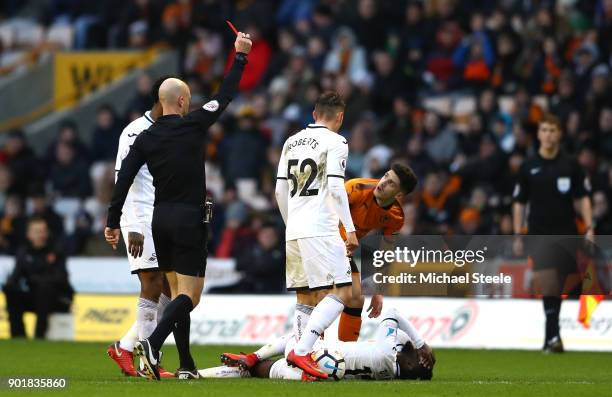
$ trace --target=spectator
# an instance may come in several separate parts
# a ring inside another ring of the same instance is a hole
[[[327,72],[342,75],[346,74],[351,82],[358,82],[363,76],[367,74],[366,61],[366,55],[364,49],[358,45],[354,34],[349,27],[342,27],[337,32],[333,41],[331,50],[328,54],[324,66],[324,72]]]
[[[0,163],[6,164],[11,172],[12,178],[11,191],[24,198],[31,186],[40,182],[41,176],[41,172],[39,166],[39,162],[34,153],[27,143],[26,138],[22,131],[17,130],[9,133],[3,149],[0,153]]]
[[[485,22],[484,17],[481,13],[474,13],[471,17],[471,34],[463,39],[461,43],[456,48],[453,55],[453,62],[455,66],[463,70],[462,76],[465,82],[475,84],[480,87],[490,80],[491,72],[495,59],[493,48],[490,38],[484,27]]]
[[[271,57],[269,66],[267,70],[265,79],[268,83],[275,77],[282,73],[289,62],[291,52],[298,44],[295,36],[291,30],[287,29],[282,29],[278,32],[277,43],[278,49]]]
[[[51,168],[49,177],[51,186],[53,193],[61,197],[74,198],[84,198],[92,193],[88,167],[86,163],[77,157],[74,147],[69,143],[62,142],[58,144],[56,152],[56,162]]]
[[[344,113],[344,118],[342,126],[342,131],[350,131],[356,123],[370,107],[368,97],[360,94],[347,76],[337,76],[335,91],[337,91],[343,99],[346,104],[346,109]]]
[[[81,139],[78,128],[75,122],[71,120],[65,120],[60,125],[58,135],[55,140],[48,145],[45,156],[45,160],[46,164],[50,165],[56,162],[57,147],[60,142],[70,143],[74,148],[78,158],[89,164],[90,162],[90,152],[88,148]]]
[[[426,113],[424,122],[425,136],[425,146],[428,154],[436,163],[441,164],[450,163],[450,162],[456,153],[458,147],[458,143],[456,135],[441,119],[439,115],[432,111]]]
[[[593,220],[595,224],[595,231],[596,235],[608,235],[612,234],[612,214],[609,203],[610,199],[603,191],[595,191],[593,194]]]
[[[361,176],[362,169],[364,168],[365,152],[369,145],[368,143],[370,132],[367,121],[360,121],[353,129],[353,131],[349,140],[349,152],[346,170],[347,178],[357,178]]]
[[[130,112],[135,112],[141,115],[147,111],[151,109],[153,104],[150,92],[152,83],[151,77],[148,73],[144,73],[139,76],[137,83],[137,92],[133,99],[129,103],[128,108]]]
[[[312,20],[311,36],[316,37],[321,37],[326,47],[330,44],[336,27],[334,24],[334,15],[332,9],[327,4],[320,3],[315,7]]]
[[[308,62],[316,76],[322,73],[325,61],[327,50],[327,44],[322,36],[311,36],[308,40],[307,46]]]
[[[456,177],[449,177],[445,173],[439,172],[431,172],[426,175],[420,199],[419,217],[423,223],[428,233],[434,234],[447,232],[451,222],[455,219],[459,208],[458,194],[460,185],[460,180]]]
[[[8,197],[11,193],[12,177],[10,170],[5,165],[0,165],[0,208],[4,208],[6,201]]]
[[[419,180],[423,180],[429,171],[435,168],[435,163],[427,153],[424,148],[423,139],[420,135],[413,134],[410,138],[407,145],[407,155],[408,165],[413,169]]]
[[[98,108],[96,120],[96,125],[93,132],[92,143],[92,153],[93,161],[114,161],[117,153],[119,137],[121,133],[122,129],[113,109],[109,104],[104,104]]]
[[[15,268],[3,287],[6,298],[6,304],[10,325],[11,337],[25,337],[23,318],[24,312],[34,312],[37,317],[35,332],[35,338],[40,339],[45,338],[48,326],[48,315],[55,312],[69,312],[74,291],[69,282],[63,250],[54,246],[53,238],[43,218],[33,217],[27,223],[27,243],[21,247],[16,255]]]
[[[23,243],[25,235],[25,218],[23,208],[23,203],[20,196],[12,195],[7,198],[2,212],[0,215],[0,252],[11,255],[15,253],[19,246]]]
[[[164,40],[174,48],[178,49],[180,59],[184,58],[186,49],[191,35],[192,9],[192,2],[188,0],[180,0],[166,5],[163,11],[162,18],[162,36]]]
[[[159,39],[161,35],[161,10],[159,2],[152,0],[137,0],[128,2],[121,7],[121,14],[118,22],[109,33],[111,46],[118,47],[139,47],[147,43],[153,43]]]
[[[432,88],[436,91],[442,91],[456,87],[455,67],[453,61],[453,53],[457,44],[461,38],[461,31],[457,23],[448,21],[444,23],[442,27],[435,33],[435,45],[427,58],[426,65],[427,70],[433,78],[433,84]]]
[[[604,107],[612,105],[612,81],[609,67],[604,64],[600,64],[593,70],[592,75],[591,87],[589,92],[586,97],[585,110],[585,120],[587,125],[590,126],[597,124],[597,119]]]
[[[309,19],[311,15],[314,1],[308,0],[283,0],[277,12],[276,19],[281,26],[292,26],[301,21]]]
[[[476,209],[470,208],[466,208],[461,211],[459,217],[459,226],[456,234],[463,235],[473,235],[478,234],[480,228],[481,218],[480,214]]]
[[[33,189],[29,196],[29,200],[31,205],[31,212],[30,217],[40,218],[44,220],[50,233],[54,238],[56,242],[62,242],[64,238],[64,220],[53,208],[49,203],[49,201],[42,187]]]
[[[202,83],[210,84],[223,70],[223,61],[221,57],[222,41],[220,35],[204,29],[196,29],[194,32],[195,40],[188,45],[183,68],[186,74],[198,77]]]
[[[401,95],[407,102],[410,98],[411,93],[406,91],[404,82],[401,75],[396,70],[393,59],[389,53],[380,51],[373,56],[375,70],[372,94],[372,107],[376,114],[382,117],[388,114],[391,109],[395,110],[394,103],[394,99]]]
[[[598,136],[597,134],[598,145],[603,156],[609,159],[612,158],[612,106],[609,106],[602,109],[600,113],[598,127]]]
[[[259,130],[257,129],[254,111],[251,106],[245,106],[239,111],[237,123],[237,129],[234,134],[226,138],[228,141],[225,146],[225,150],[221,157],[225,163],[223,167],[225,178],[228,182],[232,183],[242,179],[248,179],[257,180],[260,176],[261,171],[264,164],[267,143]]]
[[[351,28],[355,33],[358,41],[369,53],[385,48],[387,38],[386,31],[388,25],[383,16],[380,12],[379,7],[374,0],[359,0],[357,6],[357,16],[350,24]]]
[[[396,96],[393,100],[393,113],[388,115],[382,120],[378,135],[384,143],[391,147],[402,147],[406,145],[411,131],[411,108],[407,100],[401,96]]]
[[[273,294],[285,292],[285,276],[284,272],[285,264],[285,256],[284,247],[279,236],[279,233],[274,224],[269,223],[264,225],[257,233],[256,241],[253,246],[248,249],[242,249],[240,254],[238,255],[236,267],[243,275],[239,289],[241,293],[268,294]]]

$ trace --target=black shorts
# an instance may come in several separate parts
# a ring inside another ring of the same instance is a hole
[[[152,224],[152,231],[159,269],[163,271],[173,271],[180,274],[199,277],[204,277],[206,268],[208,235],[206,225],[202,223],[203,215],[203,209],[196,206],[184,204],[157,204],[154,210]]]
[[[579,251],[583,246],[583,241],[581,237],[559,236],[559,238],[552,236],[536,236],[530,235],[528,242],[528,252],[533,264],[533,270],[556,269],[562,274],[578,273],[577,256]]]

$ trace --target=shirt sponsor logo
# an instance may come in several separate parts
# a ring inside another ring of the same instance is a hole
[[[569,177],[560,177],[558,178],[557,179],[557,187],[560,193],[566,193],[570,190],[571,186],[571,181]]]

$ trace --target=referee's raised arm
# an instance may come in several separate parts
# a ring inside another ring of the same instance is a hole
[[[234,44],[236,52],[233,64],[228,73],[225,77],[217,94],[208,102],[200,108],[189,113],[185,118],[190,118],[201,124],[203,128],[207,129],[215,122],[237,93],[244,68],[247,63],[247,55],[250,51],[252,43],[248,34],[239,32]]]

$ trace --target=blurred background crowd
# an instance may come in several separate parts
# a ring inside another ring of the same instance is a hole
[[[324,90],[337,90],[348,104],[341,133],[348,139],[350,150],[346,177],[380,177],[394,161],[411,165],[420,179],[418,189],[403,202],[406,219],[403,234],[512,234],[511,197],[517,172],[525,158],[537,152],[536,123],[545,111],[562,118],[565,150],[573,154],[592,180],[596,234],[612,233],[612,219],[609,205],[612,189],[612,0],[505,0],[495,1],[423,0],[116,0],[94,1],[64,0],[0,0],[0,19],[27,33],[35,29],[60,32],[67,27],[74,33],[71,45],[75,50],[169,47],[179,50],[180,74],[191,87],[194,106],[201,106],[217,88],[232,57],[233,35],[224,23],[227,18],[253,38],[253,48],[241,86],[241,94],[208,133],[207,185],[215,204],[210,251],[214,257],[236,257],[239,270],[277,275],[282,289],[283,278],[276,270],[284,263],[283,228],[273,195],[277,165],[284,140],[310,122],[314,99]],[[158,76],[141,75],[129,108],[118,109],[109,104],[100,107],[89,131],[80,131],[71,120],[64,120],[47,152],[35,154],[21,131],[8,131],[0,153],[0,252],[12,254],[24,240],[24,224],[33,213],[46,218],[54,236],[62,240],[69,255],[111,255],[101,234],[113,181],[118,138],[124,126],[152,107],[148,89]],[[0,73],[9,74],[18,69],[24,48],[0,48]],[[249,285],[253,291],[266,286]]]

